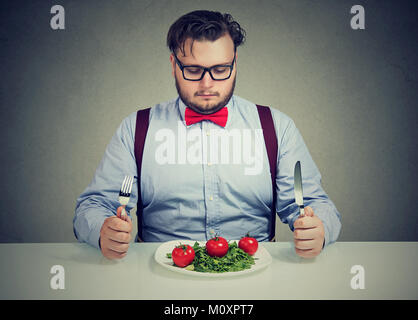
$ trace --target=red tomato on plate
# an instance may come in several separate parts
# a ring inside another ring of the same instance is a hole
[[[228,251],[229,246],[227,241],[224,237],[215,237],[207,241],[206,245],[206,249],[208,254],[213,257],[223,257]]]
[[[189,245],[184,245],[180,244],[180,245],[174,248],[172,252],[172,257],[174,264],[178,266],[179,267],[185,267],[188,265],[193,261],[195,257],[195,253],[193,248]]]
[[[247,236],[242,238],[241,239],[238,244],[238,247],[250,255],[254,255],[258,248],[258,242],[255,238]]]

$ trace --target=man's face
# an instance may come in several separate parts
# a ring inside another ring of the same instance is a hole
[[[172,72],[175,79],[176,87],[179,95],[183,102],[194,111],[203,114],[210,114],[215,112],[224,107],[231,97],[234,91],[236,74],[236,66],[235,64],[230,79],[218,81],[212,79],[208,71],[200,81],[190,81],[183,78],[182,72],[175,60],[173,54],[169,57],[172,64]],[[191,53],[192,40],[190,38],[186,40],[184,48],[185,52],[184,57],[179,49],[176,53],[177,57],[183,65],[197,65],[205,67],[211,67],[215,65],[230,65],[234,58],[234,44],[228,33],[213,42],[205,40],[201,41],[194,40],[193,45],[193,49]]]

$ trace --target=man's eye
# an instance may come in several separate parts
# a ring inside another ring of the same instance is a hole
[[[226,67],[217,67],[212,70],[216,73],[217,73],[221,74],[226,72],[228,68]]]
[[[197,74],[201,73],[201,69],[199,68],[187,68],[187,71],[192,74]]]

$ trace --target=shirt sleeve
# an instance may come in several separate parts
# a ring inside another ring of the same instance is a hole
[[[75,215],[73,221],[73,225],[74,233],[79,242],[85,242],[99,249],[100,230],[105,219],[116,214],[117,207],[120,205],[118,201],[120,189],[125,175],[128,175],[136,177],[137,173],[136,162],[134,152],[134,139],[136,119],[136,112],[123,120],[107,146],[103,157],[97,169],[91,182],[79,197],[76,202]],[[125,209],[130,217],[130,210],[136,205],[137,199],[137,183],[135,178],[130,200]]]
[[[301,161],[301,169],[303,185],[303,189],[304,205],[312,208],[316,216],[320,218],[324,226],[325,236],[324,247],[336,241],[339,235],[341,229],[340,214],[324,190],[321,185],[321,175],[311,156],[305,143],[299,131],[292,120],[282,114],[279,122],[276,111],[275,121],[278,143],[278,156],[276,178],[277,197],[276,208],[278,216],[283,223],[287,223],[292,231],[294,231],[294,222],[299,216],[299,209],[295,202],[294,191],[294,168],[297,161]]]

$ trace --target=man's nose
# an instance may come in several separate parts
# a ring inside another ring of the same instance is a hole
[[[203,77],[200,81],[200,86],[204,88],[209,88],[213,86],[213,84],[214,80],[212,79],[210,74],[208,70],[204,75]]]

